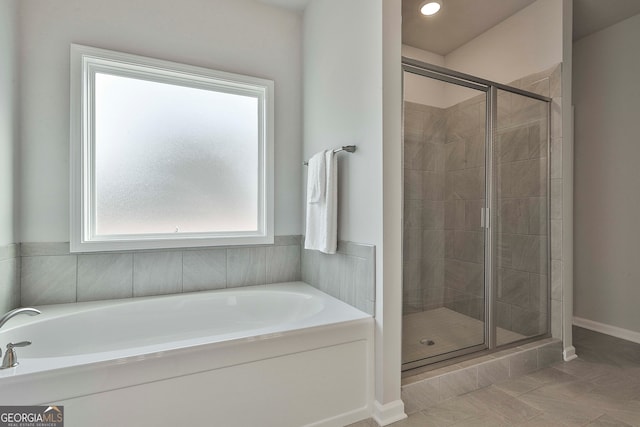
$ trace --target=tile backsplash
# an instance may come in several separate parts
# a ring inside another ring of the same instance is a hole
[[[369,314],[374,315],[375,299],[375,246],[343,241],[338,241],[337,254],[329,255],[313,250],[302,249],[302,280],[307,283]]]
[[[68,243],[21,243],[20,250],[22,265],[21,296],[20,303],[24,306],[101,300],[169,294],[300,280],[300,236],[276,236],[274,245],[174,250],[134,251],[82,254],[70,254]]]
[[[19,306],[40,305],[125,298],[199,291],[302,280],[372,315],[375,287],[374,274],[374,247],[347,242],[340,242],[338,254],[329,256],[315,251],[301,250],[301,236],[276,236],[274,245],[172,250],[134,251],[82,254],[70,254],[68,243],[23,243],[1,253],[7,255],[0,259],[0,303],[5,303],[4,311]],[[14,278],[10,285],[5,276]]]
[[[0,247],[0,314],[4,313],[20,305],[20,266],[19,245],[15,244]]]

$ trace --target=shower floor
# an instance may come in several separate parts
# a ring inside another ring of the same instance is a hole
[[[484,322],[464,315],[450,309],[444,307],[425,311],[403,315],[402,363],[407,363],[484,343]],[[497,327],[497,342],[506,343],[526,338],[526,336]],[[424,339],[433,341],[434,345],[426,345],[419,342]]]

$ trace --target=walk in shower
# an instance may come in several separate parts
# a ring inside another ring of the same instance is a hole
[[[549,333],[549,147],[550,99],[540,95],[481,79],[403,57],[404,219],[403,248],[403,340],[402,353],[403,371],[478,351],[486,350]]]

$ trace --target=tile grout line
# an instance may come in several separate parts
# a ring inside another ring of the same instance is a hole
[[[228,249],[224,249],[225,255],[225,289],[228,288],[228,273],[229,269],[228,252],[229,249],[227,248]]]
[[[78,302],[78,283],[79,279],[78,275],[79,271],[79,257],[76,253],[75,258],[75,271],[76,269],[75,278],[75,301],[73,302]]]

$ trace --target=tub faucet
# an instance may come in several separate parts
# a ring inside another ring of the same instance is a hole
[[[18,365],[17,364],[17,357],[14,350],[14,347],[20,347],[32,344],[28,341],[18,343],[9,343],[7,346],[5,357],[1,366],[0,365],[0,369],[4,369]],[[10,319],[20,314],[26,314],[32,316],[37,315],[42,313],[34,308],[30,308],[18,308],[10,311],[0,318],[0,328]],[[2,352],[0,348],[0,357],[2,356]]]
[[[29,340],[17,343],[11,343],[7,344],[6,352],[0,369],[5,369],[17,366],[18,365],[17,356],[14,349],[16,347],[24,347],[32,344]]]
[[[0,328],[9,320],[14,317],[20,314],[27,314],[31,316],[41,314],[41,311],[34,308],[25,307],[27,308],[18,308],[10,311],[0,318]]]

